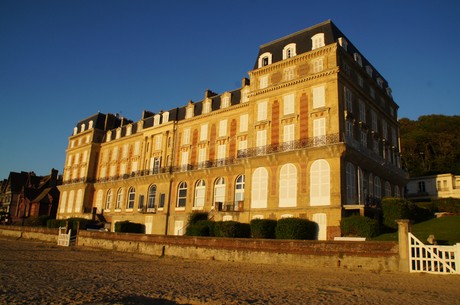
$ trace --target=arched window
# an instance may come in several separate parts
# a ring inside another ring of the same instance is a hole
[[[122,188],[120,188],[117,192],[116,204],[115,209],[121,209],[123,200],[124,200],[124,193]]]
[[[391,197],[392,195],[391,186],[389,182],[387,180],[385,183],[385,195],[383,196],[387,197]]]
[[[64,191],[62,194],[60,201],[60,210],[59,208],[60,213],[65,213],[66,204],[67,200],[67,191]]]
[[[96,200],[96,212],[100,214],[102,212],[103,198],[103,190],[98,190]]]
[[[357,186],[358,192],[358,200],[359,204],[364,204],[365,196],[365,191],[364,193],[365,188],[364,181],[364,175],[362,170],[359,166],[357,172],[357,178],[358,188]]]
[[[81,189],[77,191],[77,195],[75,207],[75,212],[77,213],[81,212],[83,204],[83,192]]]
[[[135,198],[135,188],[133,187],[131,187],[128,192],[128,198],[127,205],[127,209],[132,209],[134,208]]]
[[[382,195],[381,194],[381,183],[380,178],[376,176],[375,178],[374,176],[374,192],[375,198],[380,199],[381,199]]]
[[[244,197],[245,185],[245,175],[241,175],[237,177],[235,184],[235,197],[234,202],[235,200],[235,206],[238,206],[238,204],[240,201],[244,201],[245,195]]]
[[[258,61],[258,68],[260,68],[271,64],[272,62],[272,54],[268,52],[267,52],[260,55]]]
[[[374,189],[373,180],[374,182],[373,175],[371,174],[369,174],[369,179],[368,177],[369,183],[369,197],[371,197],[371,199],[374,195]]]
[[[149,187],[148,194],[147,205],[147,209],[153,209],[155,208],[156,194],[157,189],[156,185],[152,185]]]
[[[325,46],[324,35],[324,33],[319,33],[311,37],[312,43],[312,50]]]
[[[182,182],[178,185],[177,200],[176,207],[181,208],[185,208],[186,204],[187,194],[187,184],[186,182]]]
[[[330,205],[330,168],[329,163],[325,160],[321,159],[313,162],[310,169],[310,206]]]
[[[226,191],[225,179],[222,177],[217,178],[214,185],[214,202],[220,202],[224,204],[225,203],[226,195]]]
[[[251,208],[267,208],[268,188],[268,171],[263,167],[259,167],[253,172],[252,177]]]
[[[354,165],[350,163],[347,163],[346,168],[346,203],[349,204],[356,204],[356,174]]]
[[[199,208],[204,207],[205,200],[206,186],[205,181],[202,179],[198,181],[195,186],[195,192],[194,205],[192,206]]]
[[[73,212],[73,207],[75,194],[74,190],[71,190],[69,194],[67,209],[67,213],[69,213]]]
[[[289,163],[282,166],[280,171],[279,186],[280,184],[279,195],[279,207],[296,207],[297,191],[297,170],[294,165]]]
[[[106,196],[105,209],[109,211],[110,211],[112,200],[112,191],[110,188],[107,192]]]
[[[394,195],[396,198],[400,198],[401,194],[400,196],[400,190],[399,186],[395,186],[394,189]]]

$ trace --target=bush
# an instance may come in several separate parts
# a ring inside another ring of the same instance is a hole
[[[377,220],[367,217],[359,215],[353,215],[348,217],[343,218],[340,223],[342,233],[344,236],[348,236],[373,237],[379,235],[379,225]]]
[[[397,226],[396,219],[414,219],[413,214],[412,216],[410,212],[414,210],[413,205],[411,202],[404,199],[398,198],[386,198],[382,200],[383,220],[383,224],[387,227],[393,229],[397,229],[398,224]]]
[[[208,220],[208,212],[194,212],[190,214],[188,218],[188,226],[193,225],[200,221],[207,220]]]
[[[441,198],[437,199],[431,200],[436,207],[439,212],[459,213],[460,211],[460,199],[456,198]]]
[[[245,223],[241,223],[234,221],[220,221],[214,223],[214,236],[219,237],[242,238],[250,238],[251,234],[251,229],[249,224]]]
[[[120,221],[115,224],[115,232],[132,233],[145,233],[145,225],[137,223],[133,223],[129,221]]]
[[[187,226],[185,235],[190,236],[211,236],[211,234],[213,234],[214,223],[213,221],[205,220],[199,220],[195,223]]]
[[[253,219],[250,223],[252,237],[255,238],[270,239],[274,239],[276,236],[275,232],[276,230],[277,222],[276,220],[264,219]]]
[[[278,220],[276,228],[275,233],[277,239],[289,239],[312,240],[316,238],[317,230],[317,223],[305,219],[297,218],[284,218],[279,220]]]
[[[36,217],[32,217],[24,219],[24,224],[25,226],[42,227],[46,227],[47,223],[47,222],[51,217],[47,215],[41,215],[43,216]]]
[[[66,225],[66,220],[60,219],[49,219],[46,226],[49,228],[54,228],[65,227]]]

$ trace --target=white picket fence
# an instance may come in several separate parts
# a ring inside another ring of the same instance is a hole
[[[73,236],[71,234],[72,232],[71,228],[67,234],[66,231],[66,227],[59,227],[59,232],[57,244],[59,246],[69,246],[76,241],[76,236],[71,237]]]
[[[416,238],[413,234],[409,233],[409,264],[410,272],[422,272],[440,274],[460,274],[460,243],[452,246],[430,245],[426,245]]]

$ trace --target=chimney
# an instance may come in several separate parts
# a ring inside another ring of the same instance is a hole
[[[248,78],[243,78],[242,81],[242,87],[244,87],[250,85],[250,82]]]

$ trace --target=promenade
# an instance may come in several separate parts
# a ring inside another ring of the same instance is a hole
[[[460,276],[399,273],[379,273],[364,271],[352,271],[335,268],[308,268],[271,265],[254,265],[232,262],[222,262],[210,260],[195,261],[176,258],[164,258],[77,247],[59,247],[53,244],[35,241],[0,238],[0,304],[144,304],[163,304],[167,305],[182,304],[460,304]]]

